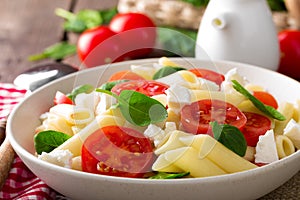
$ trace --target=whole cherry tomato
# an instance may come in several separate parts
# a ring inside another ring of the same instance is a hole
[[[156,41],[156,27],[154,23],[147,15],[140,13],[119,13],[111,20],[109,24],[109,28],[120,36],[125,44],[122,50],[128,57],[132,58],[136,58],[144,56],[148,54],[152,51]]]
[[[228,124],[236,127],[240,129],[245,125],[247,120],[246,117],[238,108],[231,104],[220,100],[203,99],[192,103],[183,107],[181,111],[181,122],[184,129],[188,132],[195,134],[211,134],[210,122],[216,121],[221,124]]]
[[[266,117],[259,114],[248,112],[244,112],[245,115],[247,119],[247,121],[245,125],[242,130],[242,132],[248,144],[246,145],[255,147],[259,139],[259,136],[265,134],[267,130],[271,129],[271,123],[270,119]]]
[[[294,30],[285,30],[278,33],[278,37],[280,45],[281,55],[280,64],[278,70],[278,72],[299,80],[300,78],[300,31]]]
[[[150,140],[141,133],[133,129],[124,127],[114,126],[106,126],[92,133],[84,142],[82,149],[82,169],[87,172],[112,176],[131,177],[142,177],[145,173],[150,171],[151,166],[154,160],[153,148]]]
[[[160,94],[165,94],[165,92],[169,87],[169,86],[163,83],[152,80],[133,80],[131,81],[130,81],[118,84],[113,87],[111,91],[114,93],[119,95],[123,90],[133,90],[144,94],[148,96],[152,96]]]
[[[121,49],[123,44],[120,38],[111,30],[107,27],[103,26],[100,26],[95,28],[89,29],[83,32],[79,37],[77,45],[77,50],[80,60],[88,67],[94,67],[100,65],[124,60],[124,57],[122,57]]]

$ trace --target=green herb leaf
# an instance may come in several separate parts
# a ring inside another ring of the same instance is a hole
[[[203,6],[207,6],[207,5],[209,2],[209,0],[182,0],[182,1],[192,4],[194,6],[198,7]]]
[[[166,119],[168,115],[166,108],[158,101],[138,92],[130,90],[123,90],[119,96],[109,91],[100,89],[96,89],[96,91],[105,93],[114,96],[118,101],[118,105],[124,118],[129,122],[135,125],[140,126],[146,126],[152,123],[160,122]]]
[[[104,10],[101,10],[99,11],[101,16],[103,20],[103,24],[109,24],[109,23],[113,17],[117,14],[118,14],[118,11],[116,7],[113,8]]]
[[[78,33],[80,33],[87,29],[95,27],[102,24],[103,20],[100,13],[96,10],[86,9],[81,10],[76,14],[73,13],[69,11],[65,10],[61,8],[59,8],[55,10],[55,14],[65,19],[64,27],[66,31],[70,31]]]
[[[233,86],[234,89],[243,95],[251,101],[255,106],[257,108],[264,113],[271,117],[280,121],[284,121],[286,119],[285,116],[284,116],[274,108],[270,106],[266,105],[259,100],[255,97],[241,85],[238,81],[234,80],[232,80]]]
[[[116,85],[124,82],[128,82],[130,80],[116,80],[118,81],[113,81],[102,84],[99,88],[100,89],[111,91],[112,88]]]
[[[66,42],[60,42],[46,48],[41,54],[37,54],[29,56],[28,59],[30,61],[36,61],[48,58],[51,58],[55,60],[59,60],[64,58],[70,55],[72,55],[76,53],[77,49],[76,50],[76,45],[70,44]]]
[[[173,56],[175,55],[189,57],[194,57],[195,55],[195,47],[196,43],[197,31],[193,30],[183,29],[171,27],[162,27],[157,29],[158,37],[158,43],[163,47],[160,49],[166,50],[166,52],[164,52],[166,56]]]
[[[68,97],[73,100],[75,99],[78,94],[83,93],[89,94],[89,93],[93,92],[95,88],[93,88],[95,87],[89,84],[84,84],[82,85],[81,85],[73,89],[71,93],[67,94],[67,98]]]
[[[267,0],[269,6],[272,11],[285,11],[287,10],[285,4],[284,0]]]
[[[151,179],[172,179],[181,178],[189,175],[190,174],[189,172],[177,173],[170,173],[162,172],[158,172],[158,173],[148,178]]]
[[[221,125],[216,122],[212,122],[209,124],[211,124],[214,136],[216,140],[217,140],[229,149],[231,150],[240,156],[244,156],[246,152],[247,147],[247,143],[244,136],[241,132],[237,127],[226,124],[223,124]]]
[[[59,146],[71,137],[71,136],[61,132],[50,130],[46,130],[48,131],[42,131],[35,135],[34,139],[34,143],[35,149],[38,154],[40,154],[43,152],[49,153],[50,152]]]
[[[176,67],[166,66],[164,67],[163,67],[156,72],[153,76],[154,81],[155,80],[169,75],[174,73],[178,71],[185,70],[187,69],[182,67]]]

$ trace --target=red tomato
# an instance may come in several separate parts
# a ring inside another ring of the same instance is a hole
[[[270,106],[274,107],[276,109],[278,108],[278,104],[276,100],[270,93],[263,91],[254,91],[253,93],[253,97],[254,96],[258,99],[263,103]]]
[[[189,105],[184,106],[181,111],[181,122],[184,129],[188,132],[195,134],[207,134],[205,133],[211,134],[210,126],[209,123],[215,121],[221,124],[229,124],[235,126],[240,129],[245,125],[247,120],[245,115],[235,106],[229,103],[219,100],[203,99],[205,100],[200,100]]]
[[[221,85],[221,84],[225,79],[224,75],[221,74],[213,71],[211,70],[199,68],[193,68],[195,69],[190,69],[188,70],[192,72],[198,77],[200,77],[214,82],[219,85]]]
[[[73,104],[73,101],[68,97],[66,95],[59,91],[57,91],[55,96],[54,99],[54,103],[55,105],[60,104]]]
[[[91,29],[89,29],[83,32],[78,39],[77,47],[77,51],[80,59],[87,67],[94,67],[100,65],[124,60],[124,57],[120,56],[122,55],[121,49],[122,43],[119,37],[112,31],[107,27],[101,26]]]
[[[245,125],[242,130],[242,132],[244,135],[248,146],[252,146],[255,147],[258,141],[260,135],[264,135],[265,134],[267,130],[271,129],[271,123],[270,119],[266,117],[259,114],[248,112],[244,112],[245,115],[247,119],[247,121]]]
[[[137,74],[129,70],[125,70],[117,72],[110,77],[108,81],[125,80],[144,80],[144,78]]]
[[[127,53],[125,55],[131,58],[136,58],[144,56],[150,53],[155,45],[156,37],[156,26],[150,18],[144,14],[140,13],[119,13],[110,21],[109,28],[120,36],[125,43],[125,46],[123,46],[123,53]]]
[[[169,87],[168,85],[152,80],[134,80],[130,81],[118,84],[117,85],[113,87],[111,91],[118,95],[124,90],[133,90],[144,94],[148,96],[152,96],[160,94],[164,94],[165,92]]]
[[[279,45],[280,43],[281,56],[280,63],[278,71],[279,72],[296,79],[300,79],[300,31],[294,30],[285,30],[278,33]]]
[[[149,171],[154,160],[154,157],[152,145],[149,139],[145,137],[139,132],[134,129],[116,126],[107,126],[96,131],[85,140],[82,149],[82,167],[83,171],[93,173],[113,176],[130,177],[142,177],[145,173]]]

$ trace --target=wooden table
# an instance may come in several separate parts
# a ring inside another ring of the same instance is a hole
[[[34,63],[28,61],[27,56],[41,52],[45,48],[61,40],[66,37],[72,43],[76,44],[77,34],[66,34],[62,28],[63,20],[62,18],[56,16],[54,13],[55,8],[61,8],[70,10],[76,12],[84,8],[99,9],[109,8],[117,5],[118,0],[31,0],[22,0],[18,1],[10,0],[1,0],[0,9],[0,82],[12,82],[18,74],[25,70],[33,67],[38,64],[52,62],[51,60],[45,60]],[[292,179],[276,190],[260,199],[300,199],[300,172],[292,178]],[[62,62],[73,65],[79,65],[80,63],[77,56],[72,56],[62,61]]]

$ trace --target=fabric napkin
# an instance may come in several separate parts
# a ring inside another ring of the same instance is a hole
[[[21,200],[34,199],[38,200],[47,199],[66,199],[47,185],[30,171],[18,156],[16,156],[13,163],[10,171],[5,183],[2,188],[0,192],[0,199],[23,199]],[[17,88],[15,85],[7,83],[0,83],[0,120],[5,120],[14,107],[23,99],[27,92],[25,89]]]

